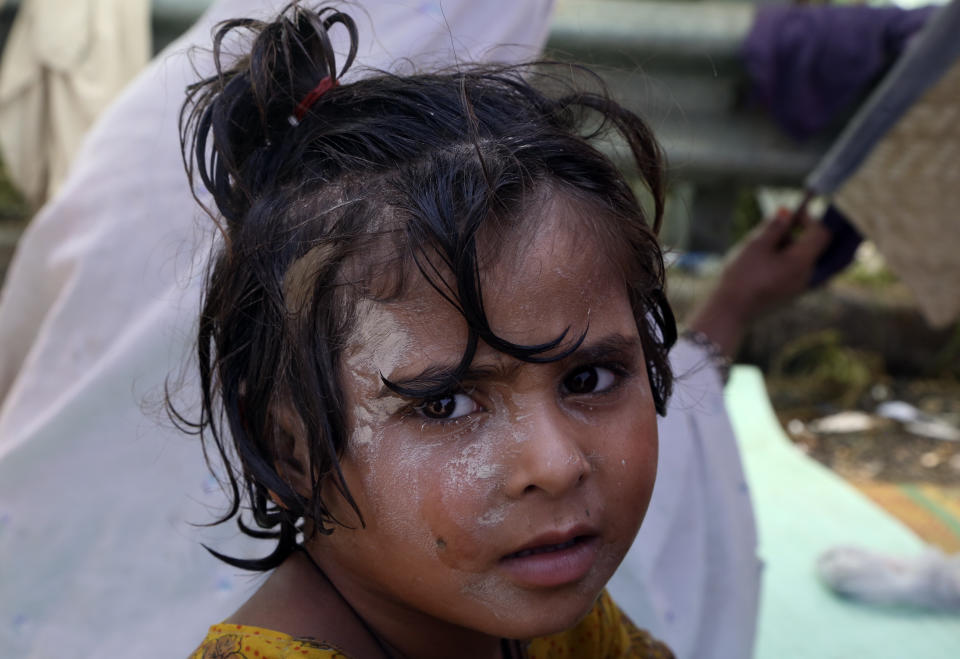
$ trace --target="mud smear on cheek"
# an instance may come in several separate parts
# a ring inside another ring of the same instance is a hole
[[[469,575],[468,582],[474,583],[495,568],[497,560],[510,548],[504,546],[502,526],[510,519],[514,501],[505,495],[507,471],[513,441],[509,434],[515,430],[499,395],[488,392],[488,399],[478,421],[461,431],[445,434],[441,451],[447,453],[445,460],[435,471],[437,477],[432,495],[423,501],[422,518],[429,520],[435,538],[444,538],[443,546],[435,545],[436,556],[444,565]]]
[[[588,426],[595,426],[599,425],[599,420],[592,414],[594,411],[594,407],[588,406],[578,408],[571,405],[564,405],[563,408],[565,413],[580,424]]]
[[[486,491],[496,488],[498,479],[503,470],[501,465],[496,462],[493,447],[481,441],[468,442],[454,458],[448,461],[442,468],[443,478],[442,498],[449,504],[454,498],[461,506],[465,497],[473,499],[475,503],[487,498]],[[461,519],[455,520],[463,524],[470,522],[464,514]],[[449,440],[456,441],[456,437]]]
[[[370,429],[370,442],[352,447],[354,460],[364,463],[361,472],[366,508],[363,512],[369,526],[377,529],[382,539],[387,537],[396,552],[428,556],[437,551],[436,538],[420,512],[427,501],[436,496],[424,475],[433,471],[431,456],[436,447],[429,444],[419,446],[411,445],[404,436],[406,430],[400,420],[387,424],[379,424]]]
[[[440,468],[438,489],[433,498],[424,502],[424,518],[430,520],[435,534],[446,539],[446,545],[437,551],[438,558],[449,567],[471,571],[481,570],[490,557],[491,550],[488,532],[493,531],[506,518],[509,505],[498,495],[503,489],[503,468],[498,459],[496,447],[480,437],[449,437],[445,440],[451,442],[464,441],[463,446]]]
[[[450,460],[443,468],[444,477],[442,502],[445,508],[446,517],[466,535],[474,537],[477,542],[490,542],[485,539],[489,532],[505,521],[514,502],[505,495],[508,464],[516,457],[519,445],[529,440],[529,433],[518,420],[523,417],[522,408],[499,393],[489,393],[490,415],[472,438],[464,438],[465,444],[456,457]]]
[[[353,431],[350,438],[351,450],[356,451],[366,448],[373,448],[374,443],[378,445],[382,443],[385,429],[392,425],[391,419],[409,403],[398,396],[386,396],[382,398],[367,399],[354,405],[352,423]],[[371,379],[371,383],[377,381]]]
[[[381,385],[380,374],[392,372],[411,345],[411,340],[406,330],[391,313],[378,304],[363,300],[359,305],[358,315],[361,319],[357,326],[345,353],[345,380],[351,383],[355,398],[350,421],[353,428],[349,442],[349,451],[365,458],[372,469],[376,464],[379,452],[376,447],[382,443],[383,430],[392,416],[405,404],[400,398],[392,396],[377,398]]]
[[[345,379],[351,381],[354,401],[350,421],[352,429],[347,450],[360,475],[366,508],[362,511],[367,522],[404,545],[422,545],[424,551],[432,551],[433,541],[417,514],[425,497],[429,496],[418,477],[429,467],[430,445],[410,445],[405,423],[396,416],[410,402],[400,397],[391,395],[377,397],[383,384],[379,374],[393,372],[413,346],[413,342],[405,326],[388,310],[378,303],[362,301],[358,310],[360,321],[345,353]]]
[[[345,363],[346,377],[355,383],[354,389],[359,395],[353,411],[351,444],[355,446],[373,443],[377,426],[383,426],[392,415],[402,408],[403,401],[397,397],[376,398],[381,386],[380,373],[392,373],[413,344],[406,330],[391,313],[376,303],[364,301],[359,304],[358,314],[361,319],[347,349]]]
[[[457,533],[444,535],[445,545],[436,552],[442,562],[465,573],[465,582],[460,591],[462,595],[480,604],[499,620],[510,620],[526,602],[524,594],[516,589],[507,578],[497,573],[497,564],[501,555],[513,548],[505,545],[514,534],[502,532],[505,524],[523,521],[512,518],[517,503],[506,495],[508,465],[516,456],[519,444],[529,440],[528,431],[516,420],[521,416],[516,405],[508,404],[502,395],[491,393],[490,408],[497,411],[485,421],[481,437],[476,437],[444,468],[444,494],[438,504],[444,509],[437,511]],[[477,548],[468,553],[463,551],[464,546]],[[458,542],[449,542],[453,536]]]
[[[478,575],[463,586],[460,592],[465,597],[483,606],[498,620],[509,621],[514,619],[519,611],[523,611],[528,604],[523,593],[517,590],[506,578],[496,574],[489,574],[485,575]]]

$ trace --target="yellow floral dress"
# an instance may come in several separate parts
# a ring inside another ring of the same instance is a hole
[[[673,659],[673,654],[666,646],[635,626],[604,591],[591,612],[574,628],[558,634],[534,639],[525,648],[526,659]],[[293,637],[285,634],[257,627],[221,623],[211,627],[201,646],[190,655],[190,659],[351,659],[348,655],[334,646],[313,640]]]

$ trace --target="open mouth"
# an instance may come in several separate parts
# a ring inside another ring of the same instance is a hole
[[[573,547],[577,544],[586,540],[589,536],[576,536],[570,540],[558,544],[546,545],[525,549],[505,556],[504,559],[521,558],[533,555],[561,551]]]
[[[585,578],[593,569],[599,556],[602,544],[598,535],[589,533],[582,533],[562,542],[549,542],[561,539],[563,535],[553,538],[545,537],[518,551],[505,555],[501,560],[500,565],[513,581],[526,588],[553,588],[578,582]]]

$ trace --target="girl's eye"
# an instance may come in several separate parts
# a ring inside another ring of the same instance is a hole
[[[611,369],[597,366],[588,366],[579,369],[567,376],[563,383],[564,388],[571,394],[581,394],[602,393],[608,391],[616,384],[617,376]]]
[[[480,407],[469,395],[462,393],[444,395],[424,401],[416,407],[419,414],[429,419],[448,420],[456,419],[479,411]]]

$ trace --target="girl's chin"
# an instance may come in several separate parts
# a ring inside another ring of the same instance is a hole
[[[596,596],[586,604],[576,607],[562,607],[562,610],[544,611],[542,616],[534,620],[527,620],[522,624],[518,625],[512,624],[508,627],[503,629],[497,636],[510,639],[527,640],[546,637],[561,633],[573,628],[591,611],[596,601]]]
[[[495,637],[526,640],[554,635],[568,630],[576,626],[593,608],[602,590],[602,585],[592,589],[583,583],[564,593],[559,590],[551,595],[545,593],[528,599],[522,605],[519,601],[507,611],[497,611],[493,628],[487,629],[486,633]]]

